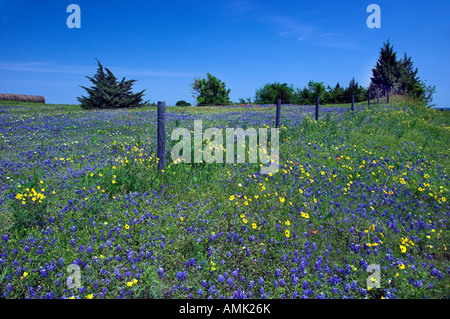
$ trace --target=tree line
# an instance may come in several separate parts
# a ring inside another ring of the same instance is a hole
[[[258,104],[269,103],[275,103],[280,98],[283,103],[300,104],[298,105],[315,104],[316,97],[320,97],[321,103],[327,104],[348,102],[353,94],[356,102],[366,100],[367,90],[352,78],[347,87],[341,86],[339,82],[333,87],[325,86],[323,82],[310,81],[304,88],[294,88],[294,86],[286,83],[277,83],[267,84],[263,87],[256,90],[254,103]]]
[[[420,99],[429,105],[432,100],[432,96],[436,91],[434,86],[428,86],[425,81],[421,80],[411,58],[404,54],[403,58],[399,59],[389,40],[380,49],[378,61],[372,71],[371,81],[369,87],[364,89],[353,77],[345,88],[338,83],[333,87],[320,82],[311,81],[302,88],[294,88],[293,84],[281,83],[268,83],[256,90],[254,100],[241,98],[237,103],[233,103],[229,97],[231,90],[227,88],[225,83],[208,72],[206,78],[195,78],[191,85],[193,95],[198,106],[213,105],[248,104],[267,104],[276,103],[279,98],[284,103],[304,105],[315,103],[316,97],[320,98],[322,104],[343,103],[348,103],[354,94],[355,102],[366,101],[369,92],[374,98],[378,93],[389,102],[390,96],[397,94],[409,96],[415,99]],[[136,80],[118,80],[109,69],[103,67],[97,59],[98,65],[97,73],[92,77],[85,76],[94,84],[91,88],[83,87],[89,96],[82,96],[77,99],[84,109],[139,107],[156,104],[143,100],[144,90],[137,93],[131,91],[132,86]],[[191,106],[187,101],[181,100],[175,105],[180,106]]]

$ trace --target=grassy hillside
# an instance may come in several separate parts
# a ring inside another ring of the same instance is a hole
[[[271,175],[260,175],[260,164],[170,164],[161,175],[156,170],[156,109],[152,107],[130,110],[86,111],[76,106],[1,102],[0,113],[0,242],[0,290],[3,298],[359,298],[449,298],[449,228],[450,114],[429,109],[410,102],[397,101],[389,105],[358,106],[354,115],[345,106],[322,106],[319,123],[313,121],[313,107],[283,106],[280,134],[280,171]],[[195,118],[203,120],[203,128],[274,127],[275,109],[265,106],[252,107],[189,108],[167,108],[168,154],[173,144],[169,135],[176,126],[192,129]],[[80,265],[81,288],[71,290],[66,284],[70,264]],[[368,265],[380,265],[379,277],[372,279]]]

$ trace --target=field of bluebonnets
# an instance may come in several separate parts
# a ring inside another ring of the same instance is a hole
[[[319,123],[313,120],[313,108],[309,106],[283,106],[280,134],[280,170],[273,175],[260,175],[260,164],[172,164],[170,158],[164,172],[158,175],[156,160],[156,109],[151,107],[129,110],[86,111],[74,106],[4,102],[0,110],[0,298],[335,298],[449,298],[449,258],[449,172],[450,118],[447,113],[428,109],[416,103],[399,100],[389,105],[360,105],[352,115],[348,106],[322,106]],[[167,108],[167,143],[170,156],[170,134],[175,127],[193,128],[194,118],[203,120],[203,128],[274,127],[275,109],[269,106],[239,106],[235,107]],[[71,263],[80,266],[81,287],[71,289],[67,283]],[[367,271],[369,265],[380,265],[379,277]]]

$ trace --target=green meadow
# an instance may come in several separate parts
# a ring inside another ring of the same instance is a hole
[[[192,130],[194,120],[202,120],[204,128],[270,128],[275,126],[275,108],[267,105],[208,107],[167,107],[166,122],[167,165],[163,172],[157,170],[156,107],[116,110],[84,110],[76,105],[55,105],[6,101],[0,103],[0,298],[78,298],[82,299],[143,298],[255,298],[279,299],[310,298],[364,299],[449,298],[450,126],[450,112],[441,112],[401,98],[393,98],[390,104],[357,103],[353,114],[347,105],[321,105],[319,122],[314,121],[314,106],[283,105],[280,131],[279,170],[275,174],[260,175],[261,163],[173,164],[169,153],[175,142],[170,140],[170,134],[178,126]],[[78,266],[78,273],[68,270],[69,264]]]

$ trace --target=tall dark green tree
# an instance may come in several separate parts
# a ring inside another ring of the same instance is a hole
[[[408,57],[406,53],[405,53],[403,58],[400,62],[402,66],[399,82],[400,82],[399,89],[400,92],[408,92],[413,91],[416,86],[420,81],[420,80],[417,74],[418,74],[418,69],[413,67],[415,66],[411,60],[411,57]]]
[[[354,76],[350,81],[348,86],[346,90],[346,93],[350,95],[353,94],[358,94],[358,91],[359,87],[358,83],[355,79]]]
[[[120,82],[108,68],[104,68],[97,59],[98,65],[97,73],[92,77],[86,76],[93,84],[91,88],[80,86],[88,92],[87,96],[82,96],[77,98],[80,103],[82,108],[87,109],[102,109],[117,108],[140,107],[144,106],[146,102],[143,102],[143,95],[145,90],[136,93],[132,93],[132,86],[137,80],[125,80],[125,76]]]
[[[396,52],[394,52],[393,47],[388,40],[383,46],[380,51],[380,55],[375,67],[372,71],[371,88],[383,92],[387,98],[387,102],[389,103],[389,97],[392,92],[398,87],[399,83],[399,79],[401,75],[402,69],[402,64],[398,61]]]
[[[389,102],[389,95],[394,93],[401,94],[405,94],[414,98],[422,101],[429,106],[433,99],[432,95],[436,92],[435,86],[429,86],[418,77],[418,69],[414,67],[411,57],[408,57],[405,52],[403,59],[397,59],[396,53],[388,40],[380,50],[380,56],[375,67],[372,71],[373,74],[369,88],[371,93],[376,93],[376,91],[382,91],[387,97],[387,102]]]
[[[331,102],[342,103],[345,101],[345,96],[344,98],[345,92],[344,88],[340,86],[339,82],[337,82],[337,83],[334,88],[333,87],[332,94],[333,98]]]
[[[432,96],[436,91],[435,86],[427,86],[425,82],[420,79],[418,75],[418,68],[414,67],[414,63],[412,61],[410,56],[409,58],[405,52],[403,59],[399,60],[402,67],[399,82],[399,93],[405,93],[416,98],[423,100],[427,104],[432,103]]]
[[[196,98],[198,106],[207,105],[226,105],[231,103],[229,96],[231,90],[226,88],[226,84],[211,74],[207,73],[207,78],[201,79],[194,79],[194,82],[192,84],[193,93],[193,97]]]
[[[345,98],[347,98],[347,101],[353,94],[355,97],[355,102],[359,102],[364,100],[366,99],[367,91],[364,87],[358,84],[354,77],[350,80],[348,87],[344,90]]]

